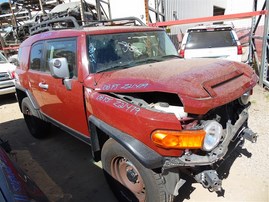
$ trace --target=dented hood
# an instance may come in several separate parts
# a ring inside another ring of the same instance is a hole
[[[89,76],[85,82],[85,86],[100,92],[128,93],[143,92],[164,92],[177,94],[183,103],[185,111],[190,113],[201,114],[205,113],[212,108],[222,105],[240,97],[244,93],[252,88],[257,83],[257,77],[249,66],[244,64],[225,60],[205,59],[196,59],[186,60],[174,59],[161,62],[142,65],[121,70],[100,73]]]

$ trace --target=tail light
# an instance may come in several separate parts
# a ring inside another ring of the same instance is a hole
[[[179,53],[179,56],[182,58],[184,58],[185,50],[183,49],[181,49]]]
[[[11,71],[13,72],[10,72],[10,79],[14,79],[15,77],[15,71]]]
[[[243,54],[242,47],[241,45],[237,45],[237,53],[238,55],[242,55]]]
[[[182,58],[184,58],[185,54],[185,45],[183,45],[180,50],[179,52],[179,56]]]

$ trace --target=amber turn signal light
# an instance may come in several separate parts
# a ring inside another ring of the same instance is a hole
[[[168,149],[197,149],[202,148],[205,135],[206,135],[206,131],[202,130],[192,130],[172,131],[161,130],[157,130],[152,133],[152,140],[157,146]]]

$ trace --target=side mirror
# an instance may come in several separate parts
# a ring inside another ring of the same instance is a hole
[[[53,77],[56,78],[64,79],[68,79],[70,75],[69,72],[68,63],[66,58],[53,58],[55,59],[51,59],[49,62],[50,71]]]

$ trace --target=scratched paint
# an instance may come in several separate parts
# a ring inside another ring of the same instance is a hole
[[[100,88],[103,90],[116,90],[123,89],[127,90],[128,89],[144,89],[148,87],[150,85],[147,83],[141,83],[135,84],[128,83],[124,84],[105,84]]]
[[[131,104],[124,102],[125,101],[115,99],[106,95],[98,95],[96,99],[97,100],[111,105],[115,107],[116,108],[124,110],[128,112],[133,113],[136,115],[140,110],[140,108]]]

